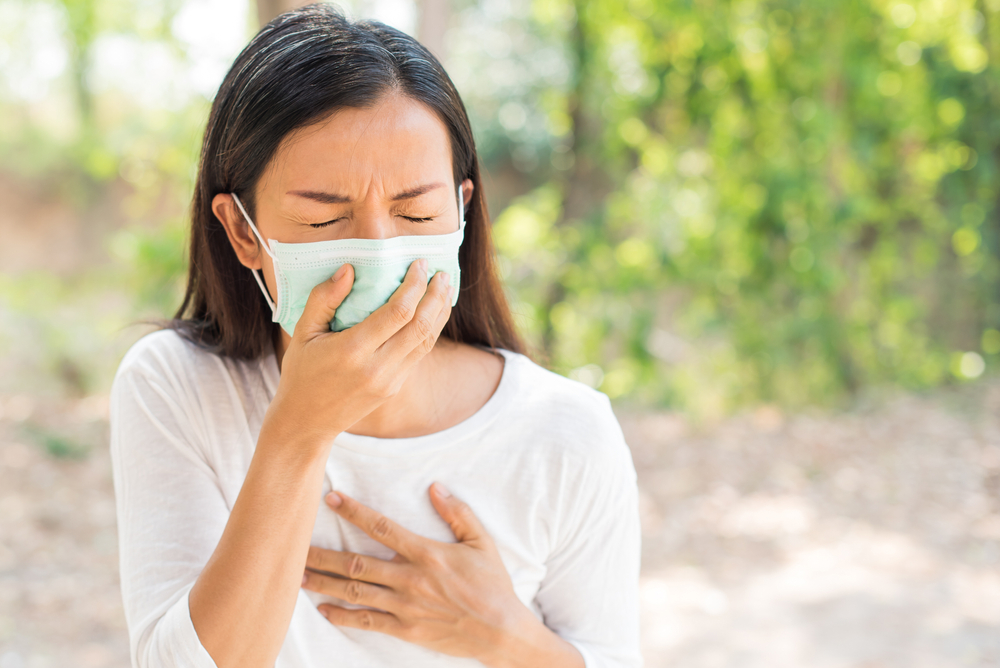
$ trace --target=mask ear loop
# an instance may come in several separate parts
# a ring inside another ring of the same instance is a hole
[[[264,241],[256,227],[244,208],[239,198],[235,193],[231,194],[237,206],[265,251],[273,261],[277,261],[268,246]],[[276,307],[259,275],[257,270],[250,269],[266,301],[274,314]]]
[[[460,231],[464,231],[465,223],[464,197],[463,188],[461,184],[458,187],[458,205],[459,215]]]

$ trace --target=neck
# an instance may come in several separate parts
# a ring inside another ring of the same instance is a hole
[[[447,387],[445,381],[459,344],[441,337],[432,350],[409,370],[399,393],[388,399],[372,412],[350,427],[349,433],[380,438],[404,438],[425,435],[446,428],[455,393],[441,391]],[[292,338],[281,328],[280,337],[275,342],[276,359],[280,370],[284,354]]]

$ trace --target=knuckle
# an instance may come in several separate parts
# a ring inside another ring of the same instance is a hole
[[[410,598],[416,600],[424,601],[428,600],[428,593],[430,589],[427,577],[421,573],[415,573],[406,580],[406,586]]]
[[[353,604],[360,604],[365,595],[365,586],[362,582],[356,581],[349,581],[345,589],[345,600]]]
[[[367,571],[366,565],[364,559],[359,555],[355,554],[350,557],[347,566],[347,576],[353,579],[360,579]]]
[[[443,569],[446,565],[446,560],[444,555],[437,549],[424,549],[416,555],[419,560],[424,564],[431,569]],[[425,576],[421,575],[421,579],[426,580]]]
[[[422,316],[415,319],[413,322],[414,331],[418,337],[423,338],[430,336],[433,331],[433,323],[428,316]]]
[[[358,365],[358,371],[364,380],[366,386],[375,392],[382,386],[384,373],[383,369],[376,365],[373,361],[370,360],[366,363],[362,363]]]
[[[359,627],[368,630],[375,628],[375,619],[372,613],[367,610],[363,610],[358,616]]]
[[[389,537],[392,532],[391,522],[385,516],[380,516],[372,525],[371,531],[374,537],[378,539],[384,539]]]
[[[394,379],[385,374],[380,374],[373,377],[371,383],[371,391],[376,397],[388,398],[395,395],[395,386]]]
[[[401,300],[394,303],[392,303],[389,309],[389,315],[392,321],[398,324],[405,324],[412,318],[413,310],[409,303],[403,300]]]

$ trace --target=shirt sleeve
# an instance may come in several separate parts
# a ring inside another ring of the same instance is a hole
[[[579,650],[588,668],[634,667],[642,665],[639,637],[639,613],[638,590],[641,532],[639,518],[636,475],[629,450],[607,399],[603,397],[604,407],[598,414],[602,418],[599,427],[590,431],[588,440],[594,442],[563,469],[560,484],[564,519],[557,524],[555,547],[547,562],[547,573],[535,598],[547,626]]]
[[[150,372],[150,365],[125,359],[111,390],[111,452],[118,521],[121,587],[130,640],[132,668],[216,668],[216,664],[202,645],[192,624],[188,604],[189,591],[218,543],[230,514],[214,473],[196,446],[204,433],[181,388],[181,381],[165,373]]]

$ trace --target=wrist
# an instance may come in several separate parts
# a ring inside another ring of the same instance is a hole
[[[305,420],[293,419],[277,407],[276,402],[272,402],[265,415],[258,438],[257,449],[274,451],[295,460],[313,461],[319,459],[325,460],[328,456],[330,447],[339,432],[335,429],[315,430]]]
[[[304,392],[287,378],[282,376],[276,391],[267,408],[263,424],[273,423],[281,431],[293,437],[303,436],[313,439],[333,440],[339,433],[346,430],[338,410],[340,406],[336,404],[331,407],[330,402]],[[308,385],[311,383],[301,383],[298,385]]]
[[[528,609],[524,608],[523,613],[499,630],[491,652],[488,656],[480,657],[480,661],[491,668],[520,668],[543,665],[549,668],[584,668],[584,661],[578,651],[535,617]]]

